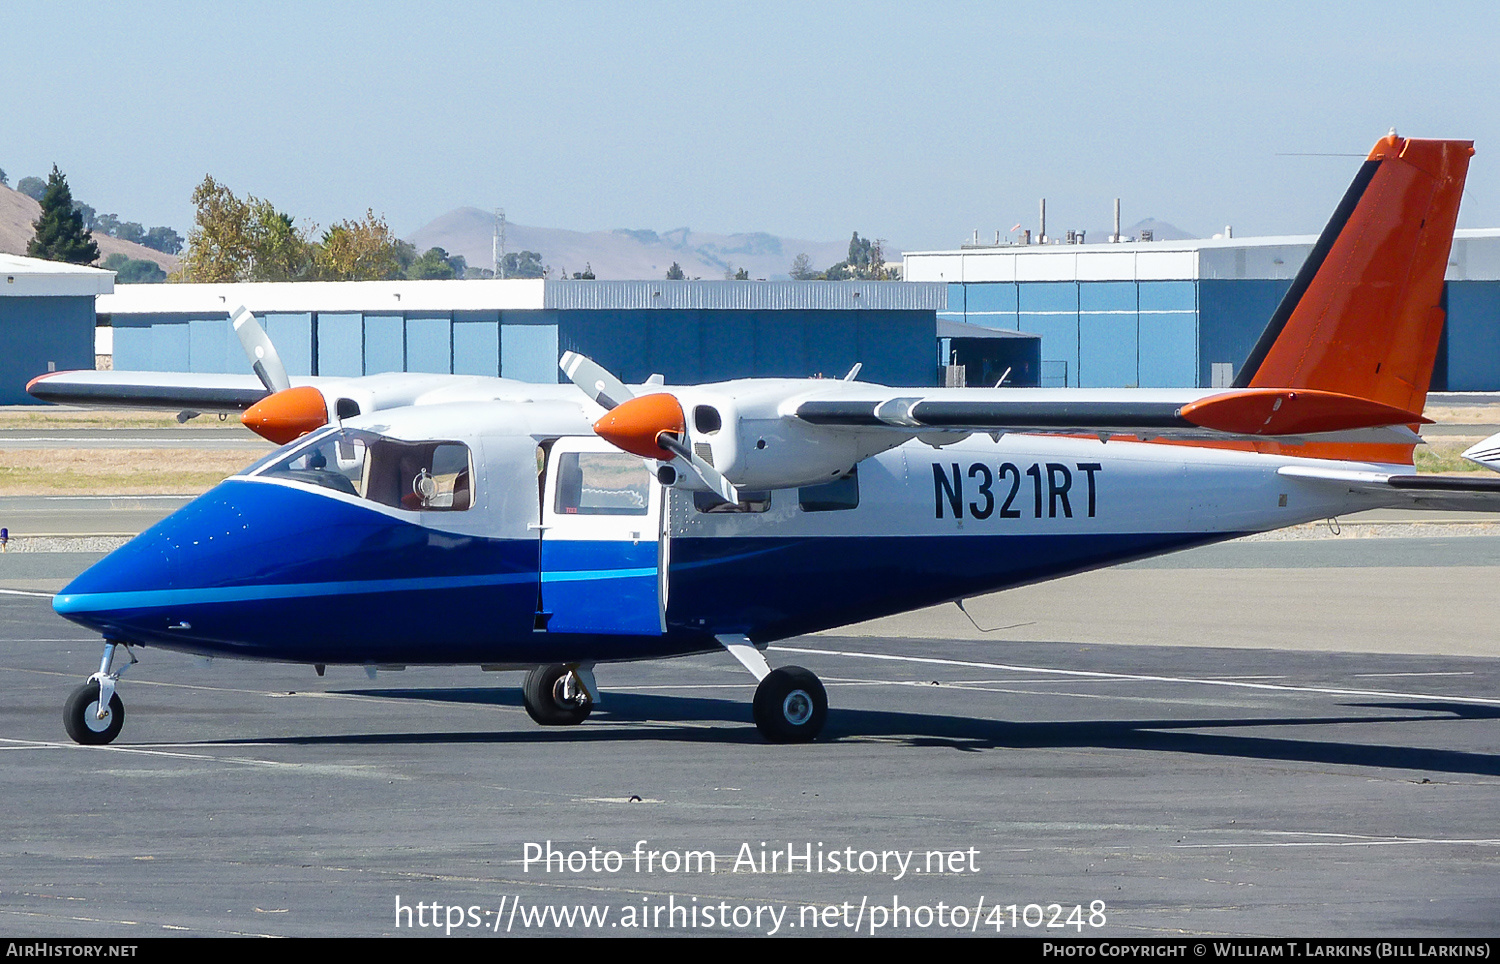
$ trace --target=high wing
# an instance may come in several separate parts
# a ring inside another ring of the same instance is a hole
[[[1339,393],[1304,389],[1249,389],[1197,392],[1021,389],[936,389],[924,394],[898,391],[875,395],[850,389],[840,397],[814,397],[797,403],[791,414],[808,424],[857,428],[893,428],[921,435],[932,432],[1023,432],[1033,434],[1093,434],[1175,439],[1309,439],[1405,442],[1415,440],[1409,424],[1431,422],[1417,413]]]
[[[135,408],[153,410],[229,413],[243,412],[272,393],[253,375],[204,374],[116,371],[65,371],[37,376],[27,386],[28,393],[41,401],[89,407]],[[298,383],[303,384],[309,380],[299,378]]]
[[[540,387],[502,379],[448,374],[390,373],[356,377],[288,377],[273,345],[251,312],[240,306],[229,317],[245,351],[254,375],[128,371],[70,371],[44,374],[31,380],[26,391],[41,401],[82,406],[172,411],[187,416],[203,413],[239,414],[247,428],[281,445],[332,421],[384,410],[431,403],[466,400],[534,400]]]

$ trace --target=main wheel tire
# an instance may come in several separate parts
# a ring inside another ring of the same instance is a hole
[[[576,725],[588,718],[592,709],[592,702],[570,668],[561,664],[537,666],[529,672],[523,685],[523,695],[527,712],[536,723],[546,726],[561,726]]]
[[[800,667],[790,666],[774,670],[761,681],[756,691],[753,704],[754,718],[758,729],[767,740],[774,743],[808,742],[817,737],[824,725],[827,713],[827,698],[825,689],[815,674]]]
[[[100,691],[98,683],[88,682],[75,689],[65,704],[63,716],[66,731],[71,739],[82,745],[103,745],[112,742],[119,734],[123,726],[125,715],[122,701],[117,693],[111,695],[108,707],[103,720],[97,717]]]

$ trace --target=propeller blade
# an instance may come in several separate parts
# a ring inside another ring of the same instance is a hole
[[[273,344],[253,314],[243,306],[238,306],[231,315],[232,325],[247,355],[255,373],[264,386],[273,393],[290,389],[290,381],[285,368]]]
[[[593,400],[607,410],[613,409],[620,404],[636,396],[615,376],[587,357],[568,350],[560,357],[559,366],[566,376]]]
[[[663,449],[672,453],[679,461],[684,462],[703,483],[727,502],[737,505],[740,501],[739,490],[712,466],[699,456],[692,452],[688,445],[675,435],[663,431],[657,438],[657,444]]]

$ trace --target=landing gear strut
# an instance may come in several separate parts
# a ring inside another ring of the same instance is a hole
[[[753,703],[753,714],[757,728],[770,743],[809,742],[818,736],[826,720],[828,705],[826,691],[815,674],[801,667],[791,666],[771,670],[763,655],[746,636],[738,635],[718,636],[718,642],[759,679]]]
[[[536,667],[529,672],[523,685],[523,696],[527,712],[536,723],[546,726],[563,726],[580,724],[590,715],[594,702],[582,676],[588,671],[572,665],[553,664]]]
[[[115,691],[116,684],[125,671],[138,662],[126,645],[129,662],[117,672],[111,672],[111,666],[118,643],[106,641],[100,669],[72,693],[65,704],[63,716],[66,733],[77,743],[85,745],[103,745],[112,742],[119,734],[123,726],[125,715],[123,703]]]

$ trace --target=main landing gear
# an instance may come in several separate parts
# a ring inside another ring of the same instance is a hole
[[[112,742],[122,730],[125,716],[123,704],[114,687],[127,669],[138,661],[126,646],[129,662],[117,672],[110,672],[117,645],[114,641],[106,641],[100,669],[72,693],[65,704],[63,716],[66,733],[77,743],[85,745],[103,745]]]
[[[534,667],[528,674],[523,684],[523,695],[526,711],[536,723],[546,726],[561,726],[576,725],[588,718],[596,701],[597,689],[593,682],[591,666],[552,664]]]
[[[745,636],[721,636],[718,641],[760,680],[753,700],[753,715],[757,727],[768,742],[779,743],[807,742],[816,738],[824,726],[828,707],[826,691],[816,675],[802,667],[790,666],[772,670],[759,650]]]

